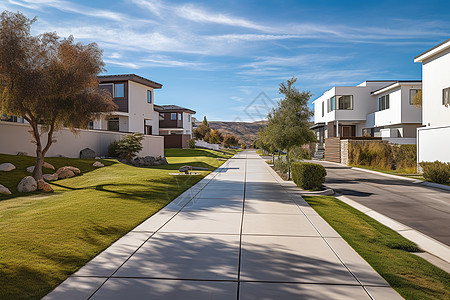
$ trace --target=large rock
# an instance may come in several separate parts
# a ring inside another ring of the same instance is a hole
[[[83,159],[93,159],[97,156],[96,155],[95,151],[89,148],[86,148],[80,151],[80,158]]]
[[[1,164],[0,165],[0,171],[11,171],[17,168],[12,164],[10,163],[3,163]]]
[[[95,167],[99,167],[97,168],[101,167],[104,167],[104,164],[98,161],[94,162],[92,166]]]
[[[58,176],[55,172],[54,174],[45,174],[43,175],[43,179],[47,181],[53,181],[58,180]]]
[[[71,170],[66,167],[62,167],[57,170],[55,174],[57,175],[59,179],[64,179],[69,178],[75,176],[75,173]]]
[[[11,193],[9,189],[4,186],[0,184],[0,194],[10,195]]]
[[[29,166],[31,167],[27,167],[26,170],[27,172],[32,173],[33,173],[35,166]]]
[[[70,170],[76,174],[80,174],[81,173],[80,169],[77,168],[72,166],[64,166],[63,168],[69,169]]]
[[[43,179],[39,179],[37,182],[37,189],[39,190],[43,190],[45,192],[53,192],[53,190],[51,186],[46,182]]]
[[[43,165],[44,168],[46,168],[50,169],[55,170],[55,167],[49,163],[48,162],[44,162]]]
[[[37,183],[35,179],[31,176],[27,176],[23,178],[18,185],[18,191],[22,193],[32,192],[37,190]]]

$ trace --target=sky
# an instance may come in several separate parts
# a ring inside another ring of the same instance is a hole
[[[38,17],[32,28],[32,33],[57,32],[60,37],[74,36],[75,40],[84,43],[96,42],[102,49],[107,74],[126,74],[133,73],[163,84],[163,89],[155,91],[155,103],[180,105],[197,111],[196,118],[202,120],[204,115],[211,121],[255,121],[263,119],[272,106],[279,100],[278,85],[293,76],[297,77],[296,88],[312,92],[311,102],[335,85],[356,85],[366,80],[396,80],[421,79],[421,65],[413,62],[414,57],[450,37],[450,1],[320,1],[265,0],[197,1],[136,0],[97,0],[93,1],[45,0],[0,0],[0,10],[20,11],[30,18]]]

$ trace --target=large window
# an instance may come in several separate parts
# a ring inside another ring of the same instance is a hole
[[[182,114],[180,113],[178,113],[178,120],[182,120]]]
[[[389,100],[389,95],[385,95],[378,98],[378,109],[379,111],[389,109],[390,105]]]
[[[124,88],[125,84],[123,83],[119,83],[121,84],[115,84],[114,87],[114,97],[123,98],[125,93]]]
[[[117,117],[113,117],[115,118],[109,118],[107,123],[108,127],[108,130],[113,131],[119,131],[119,118]]]
[[[336,97],[338,104],[338,109],[341,110],[353,110],[353,96],[351,95],[342,95],[340,96],[336,96]]]
[[[413,101],[414,97],[417,93],[421,91],[420,89],[410,89],[410,93],[409,102],[410,105],[413,105]]]
[[[335,97],[333,97],[327,100],[327,112],[330,112],[335,110]]]
[[[450,104],[450,88],[447,88],[443,89],[443,99],[442,104],[446,106],[449,106]]]
[[[188,114],[188,122],[191,122],[191,115]]]
[[[152,102],[152,94],[151,90],[147,90],[147,102],[151,104]]]
[[[325,114],[324,107],[325,102],[324,100],[321,104],[322,112],[322,117],[324,117],[324,112]]]
[[[176,120],[177,118],[177,113],[171,113],[171,120]]]

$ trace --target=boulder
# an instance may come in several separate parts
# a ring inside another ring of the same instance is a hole
[[[39,190],[43,190],[45,192],[53,192],[53,190],[51,186],[46,182],[42,179],[41,179],[37,181],[37,189]]]
[[[58,180],[58,176],[55,172],[54,174],[45,174],[43,175],[43,179],[47,181],[53,181]]]
[[[0,171],[11,171],[17,168],[12,164],[10,163],[3,163],[1,164],[0,165]]]
[[[62,167],[57,170],[55,174],[58,176],[58,179],[62,179],[69,178],[75,176],[75,173],[71,170],[66,167]]]
[[[9,189],[4,186],[0,184],[0,194],[10,195],[11,193]]]
[[[66,168],[70,170],[76,174],[80,174],[81,173],[80,169],[77,168],[72,166],[65,166],[62,168]]]
[[[37,183],[35,179],[31,176],[26,176],[19,182],[18,187],[18,192],[24,193],[36,191],[37,189]]]
[[[55,167],[49,163],[45,162],[43,164],[44,169],[45,168],[46,168],[50,169],[55,170]]]
[[[89,148],[86,148],[80,151],[80,158],[83,159],[93,159],[97,156],[96,155],[95,151]]]
[[[29,166],[31,167],[27,167],[26,170],[27,172],[32,173],[33,173],[35,166]]]
[[[19,152],[15,155],[20,156],[26,156],[29,154],[25,152]]]
[[[104,164],[98,161],[97,161],[95,162],[94,162],[92,166],[95,167],[104,167]]]

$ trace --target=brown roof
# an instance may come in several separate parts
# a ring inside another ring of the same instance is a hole
[[[162,84],[153,81],[135,74],[120,74],[116,75],[111,75],[97,76],[101,83],[102,82],[120,81],[124,80],[128,80],[132,81],[151,87],[155,89],[159,89],[162,88]]]
[[[162,112],[178,112],[182,111],[187,112],[194,114],[197,112],[187,108],[186,108],[175,105],[154,105],[154,109],[157,111]]]

